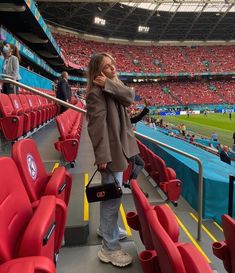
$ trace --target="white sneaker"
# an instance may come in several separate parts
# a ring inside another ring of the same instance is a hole
[[[119,240],[123,240],[123,239],[127,238],[127,234],[126,230],[125,230],[120,227],[119,228]],[[102,234],[101,230],[98,228],[97,231],[97,235],[102,238],[103,237]]]
[[[124,267],[132,263],[133,259],[131,255],[126,252],[122,250],[111,251],[105,250],[104,251],[103,246],[98,252],[98,257],[102,262],[107,263],[111,263],[115,266],[122,267]]]

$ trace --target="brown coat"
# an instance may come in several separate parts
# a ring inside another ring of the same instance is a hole
[[[134,98],[134,91],[120,83],[117,83],[107,78],[105,86],[103,89],[101,87],[95,86],[90,90],[87,96],[87,107],[88,131],[93,147],[96,160],[94,164],[109,163],[109,167],[114,171],[123,171],[128,167],[127,159],[139,153],[136,141],[129,117],[126,111],[126,107],[131,105]]]

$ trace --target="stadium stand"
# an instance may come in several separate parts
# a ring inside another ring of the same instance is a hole
[[[96,236],[96,229],[99,224],[97,206],[89,206],[84,195],[84,186],[93,170],[91,149],[87,134],[81,138],[82,128],[86,127],[86,121],[81,113],[69,110],[58,116],[60,106],[51,101],[20,88],[19,95],[9,95],[0,94],[0,130],[10,147],[15,142],[12,148],[12,158],[0,157],[0,175],[1,181],[0,204],[0,273],[55,273],[79,271],[84,268],[88,273],[93,271],[105,272],[102,263],[97,264],[96,254],[98,245],[102,246],[101,242]],[[36,75],[40,80],[40,86],[44,88],[39,90],[55,96],[50,87],[63,70],[68,70],[71,76],[70,80],[76,82],[73,91],[85,89],[85,80],[84,76],[90,57],[97,52],[107,52],[115,57],[122,81],[136,89],[136,101],[133,107],[144,104],[145,99],[153,106],[175,109],[184,109],[193,104],[202,109],[205,104],[221,105],[235,104],[235,82],[234,78],[235,46],[177,46],[179,41],[171,45],[157,46],[152,45],[163,41],[155,41],[151,46],[127,45],[84,40],[70,34],[58,34],[52,35],[38,9],[45,1],[26,1],[20,0],[15,3],[2,3],[0,10],[1,21],[7,28],[0,26],[0,39],[12,41],[21,48],[23,70],[27,70],[27,74],[22,74],[23,81]],[[135,180],[130,181],[132,196],[123,190],[123,205],[129,209],[136,208],[136,212],[131,211],[126,215],[128,226],[137,231],[145,249],[138,256],[144,273],[212,273],[212,270],[202,255],[191,243],[181,242],[179,238],[179,224],[182,219],[191,231],[186,231],[182,238],[189,241],[192,237],[185,239],[187,234],[196,230],[188,213],[195,212],[185,200],[172,210],[161,202],[170,201],[176,206],[183,187],[192,189],[192,195],[196,202],[198,170],[191,170],[192,162],[177,163],[187,177],[180,177],[177,167],[168,162],[175,160],[170,153],[160,156],[138,141],[139,147],[148,175],[144,171],[140,176],[139,183],[150,189],[151,203],[145,196]],[[222,221],[226,241],[213,243],[213,252],[223,263],[228,273],[235,273],[234,219],[224,214]],[[220,218],[221,213],[219,200],[227,201],[225,183],[215,192],[214,184],[208,189],[204,176],[204,211],[207,212],[207,202],[212,203]],[[167,32],[178,16],[177,10],[181,8],[182,3],[173,3],[171,12],[152,10],[145,22],[150,23],[157,15],[165,27],[162,32]],[[94,3],[80,3],[78,8],[73,4],[66,10],[62,7],[59,15],[66,22],[72,22],[74,15],[88,17],[83,8]],[[211,240],[205,236],[196,242],[211,260],[215,272],[222,272],[223,267],[211,253]],[[227,17],[235,6],[225,1],[221,16],[208,15],[209,21],[218,18],[214,25],[220,28],[219,22],[231,21]],[[125,10],[121,3],[100,3],[94,9],[109,18],[109,12],[114,7]],[[130,16],[141,18],[137,4],[131,2],[132,6],[125,18],[114,18],[122,24]],[[131,240],[126,240],[124,247],[136,258],[136,239],[134,233]],[[191,29],[196,28],[198,20],[204,16],[203,11],[211,3],[206,3],[199,14],[196,10],[192,13],[195,18],[189,25]],[[60,152],[64,160],[52,152],[54,139],[48,137],[47,132],[54,134],[58,128],[59,134],[58,140],[54,144],[56,150]],[[214,220],[204,222],[220,241],[223,233],[212,227]],[[84,183],[74,183],[69,204],[72,181],[67,162],[74,168],[76,159],[79,163],[72,171],[74,181],[84,181]],[[57,257],[64,237],[65,247],[73,246],[73,249],[65,248],[56,270]],[[139,263],[135,263],[127,269],[129,273],[141,272]],[[57,168],[52,172],[46,172],[54,163],[59,161],[65,165]],[[69,103],[85,109],[84,104],[73,97]],[[205,163],[203,173],[214,173]],[[39,142],[44,148],[45,156],[39,154]],[[168,199],[164,200],[155,186],[159,187]],[[82,35],[89,33],[93,27],[88,25]],[[30,139],[18,140],[30,136],[35,133],[35,142]],[[125,173],[124,181],[129,178],[131,166]],[[225,177],[219,167],[219,182]],[[136,38],[146,37],[147,33],[137,33]],[[67,211],[70,209],[66,230],[64,234]],[[42,130],[54,117],[56,122]],[[107,32],[112,40],[111,29],[107,23]],[[2,140],[0,135],[0,152],[8,152],[2,148]],[[208,162],[212,162],[210,155],[203,154]],[[124,226],[128,232],[121,208],[120,210]],[[96,34],[100,33],[102,26],[96,26]],[[193,147],[186,147],[187,151],[193,154]],[[62,17],[63,13],[70,13],[70,18]],[[104,265],[111,273],[117,271]],[[163,141],[172,145],[171,138]],[[200,143],[196,144],[196,138],[192,145],[204,146]],[[34,86],[35,82],[32,78],[29,85]],[[169,133],[168,129],[161,127],[162,131]],[[163,21],[169,14],[170,21]],[[197,10],[202,5],[197,2]],[[152,130],[155,135],[160,130]],[[30,73],[32,68],[38,72]],[[60,47],[54,41],[55,36]],[[55,6],[51,10],[57,12]],[[4,60],[0,58],[0,66]],[[78,244],[86,244],[79,248]],[[45,8],[51,4],[45,3]],[[14,20],[11,19],[14,10]],[[45,148],[44,143],[50,144]],[[3,11],[8,8],[12,11]],[[165,4],[159,2],[158,6]],[[78,86],[76,81],[81,81]]]
[[[192,74],[200,72],[209,72],[233,71],[235,60],[234,46],[210,46],[206,47],[202,46],[186,47],[167,46],[167,47],[124,45],[110,44],[85,40],[83,40],[75,36],[57,33],[55,36],[58,43],[63,49],[64,52],[69,60],[78,64],[80,69],[84,69],[87,67],[90,56],[96,52],[108,52],[114,56],[117,61],[117,66],[120,71],[124,72],[169,73],[173,74],[177,73],[188,72]]]
[[[231,103],[235,103],[235,97],[233,94],[235,86],[235,80],[230,80],[224,81],[171,81],[156,83],[148,83],[130,84],[136,91],[136,95],[141,98],[137,101],[135,105],[144,104],[144,99],[147,99],[151,105],[159,105],[163,106],[170,105],[177,105],[206,104]],[[212,85],[216,87],[215,91],[210,90],[207,86]]]

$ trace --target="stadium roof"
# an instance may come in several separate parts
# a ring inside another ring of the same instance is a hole
[[[56,43],[51,33],[37,9],[33,1],[21,0],[2,0],[0,3],[0,23],[13,33],[16,38],[22,41],[31,49],[38,54],[47,62],[54,67],[63,69],[65,67],[63,57],[61,53],[60,49]]]
[[[39,0],[38,6],[41,13],[48,22],[67,27],[82,33],[97,35],[109,38],[118,38],[132,40],[172,41],[213,41],[217,40],[229,41],[235,39],[235,4],[229,0],[204,0],[181,0],[154,1],[138,2],[102,2],[94,3],[84,2],[80,3],[76,0],[70,1],[63,0],[63,4],[58,0]],[[107,21],[105,25],[97,25],[93,23],[95,15]],[[145,33],[141,33],[137,31],[139,25],[149,27],[149,31]]]

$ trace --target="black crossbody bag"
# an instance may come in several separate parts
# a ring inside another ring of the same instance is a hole
[[[89,203],[94,202],[104,201],[107,200],[119,198],[122,196],[122,190],[117,179],[116,179],[111,170],[107,168],[105,171],[107,171],[111,174],[112,174],[114,181],[111,183],[102,184],[98,185],[91,185],[91,183],[94,177],[98,170],[98,169],[95,171],[86,187],[86,193],[87,199]]]

